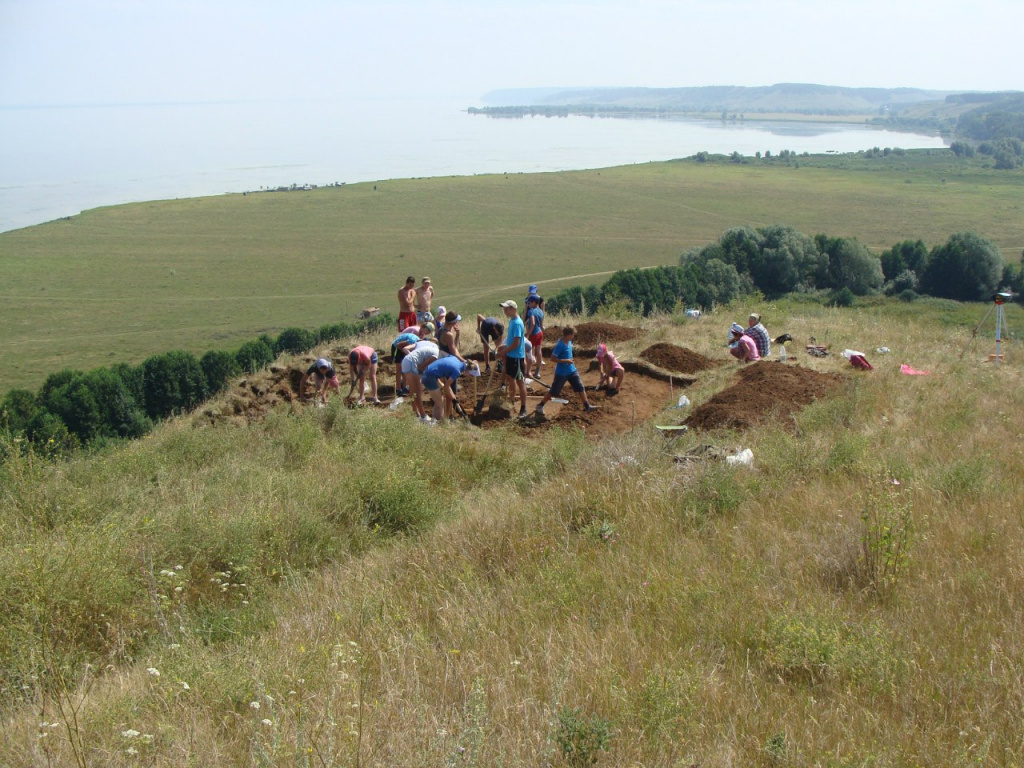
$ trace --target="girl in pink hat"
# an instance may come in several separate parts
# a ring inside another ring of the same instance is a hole
[[[603,385],[607,384],[606,396],[617,395],[622,385],[624,379],[625,369],[608,348],[606,344],[602,343],[597,346],[596,356],[600,364],[601,378],[598,385],[598,389]]]

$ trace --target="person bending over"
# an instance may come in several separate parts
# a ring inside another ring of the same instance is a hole
[[[348,358],[350,366],[350,390],[347,397],[351,398],[358,385],[358,394],[357,404],[365,404],[364,390],[367,379],[369,380],[371,401],[374,404],[380,404],[377,394],[377,379],[378,357],[376,351],[370,346],[357,346],[350,351]]]
[[[492,340],[497,346],[504,332],[504,325],[497,319],[493,317],[487,317],[477,314],[477,331],[482,343],[485,368],[485,372],[490,372],[490,360],[492,352],[491,344]]]
[[[300,385],[300,400],[305,400],[307,382],[312,378],[314,392],[318,395],[321,402],[326,403],[329,390],[333,390],[340,393],[340,383],[335,370],[331,362],[324,358],[319,358],[307,369]]]
[[[607,385],[606,396],[616,396],[621,388],[624,377],[625,369],[605,343],[597,346],[596,356],[600,364],[601,376],[598,386],[599,389],[602,385]]]

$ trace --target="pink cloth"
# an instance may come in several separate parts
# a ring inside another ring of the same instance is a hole
[[[760,358],[755,341],[750,337],[744,335],[735,340],[735,345],[730,347],[730,354],[741,360],[750,361],[758,361]]]
[[[917,370],[903,363],[901,366],[900,372],[905,375],[930,375],[930,371]]]

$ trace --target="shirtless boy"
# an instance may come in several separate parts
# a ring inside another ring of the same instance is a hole
[[[415,289],[415,306],[417,314],[417,321],[421,323],[426,322],[432,319],[429,315],[431,311],[432,298],[434,293],[430,277],[423,277],[420,287]]]
[[[397,293],[399,305],[399,314],[398,321],[399,333],[404,332],[407,327],[417,325],[417,316],[414,307],[414,300],[416,295],[415,282],[415,278],[411,276],[406,278],[405,284]]]

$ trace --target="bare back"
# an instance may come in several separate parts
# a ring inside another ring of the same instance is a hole
[[[416,292],[414,288],[405,286],[398,291],[399,312],[415,312],[413,304]]]

